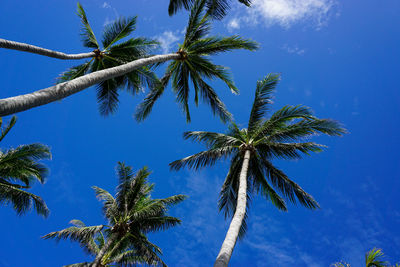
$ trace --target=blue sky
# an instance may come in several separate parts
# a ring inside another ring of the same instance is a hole
[[[297,161],[278,161],[274,162],[320,202],[321,209],[313,212],[292,204],[287,213],[279,212],[263,199],[256,197],[252,200],[247,237],[236,245],[230,266],[326,266],[338,260],[348,261],[353,267],[362,266],[365,252],[374,247],[381,247],[391,263],[400,262],[400,204],[399,200],[400,176],[399,108],[400,104],[399,68],[400,48],[400,4],[398,0],[376,1],[303,0],[254,0],[253,9],[247,9],[235,3],[226,19],[214,24],[214,33],[224,35],[238,34],[257,41],[262,45],[258,52],[241,51],[219,56],[214,61],[230,67],[241,94],[235,97],[219,82],[212,83],[238,123],[246,125],[257,80],[271,72],[282,72],[282,80],[277,89],[273,111],[287,104],[302,104],[312,107],[317,116],[341,121],[351,133],[341,138],[316,137],[316,140],[329,146],[325,152]],[[156,106],[148,120],[139,124],[131,116],[144,94],[134,97],[122,93],[118,113],[105,119],[98,114],[94,87],[63,100],[18,114],[18,123],[2,144],[2,148],[38,142],[50,145],[54,158],[46,163],[52,170],[45,185],[35,185],[32,191],[44,198],[51,210],[50,218],[44,219],[33,213],[18,218],[12,208],[2,206],[0,210],[0,232],[3,241],[0,251],[0,267],[56,266],[89,260],[77,244],[64,241],[40,240],[41,235],[67,227],[70,220],[75,218],[94,225],[105,223],[91,187],[95,185],[113,192],[117,182],[114,169],[117,161],[123,161],[137,169],[147,165],[153,172],[150,180],[156,184],[154,198],[184,193],[190,198],[170,212],[183,220],[182,226],[150,236],[164,251],[163,259],[171,266],[207,266],[213,263],[229,225],[217,211],[218,194],[228,167],[227,161],[200,172],[169,172],[168,162],[200,151],[204,147],[182,140],[182,132],[189,130],[225,131],[225,126],[203,105],[192,109],[192,124],[187,124],[171,93],[166,93]],[[79,39],[79,23],[75,1],[15,1],[3,0],[0,8],[1,38],[29,43],[69,53],[86,52]],[[167,1],[86,0],[81,2],[97,35],[101,35],[102,26],[121,16],[139,15],[136,35],[159,39],[163,45],[156,53],[175,51],[186,23],[187,13],[183,11],[171,19],[167,14]],[[26,93],[52,85],[59,73],[78,62],[64,61],[15,51],[0,49],[2,87],[0,98]]]

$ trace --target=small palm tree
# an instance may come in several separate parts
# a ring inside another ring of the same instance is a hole
[[[58,80],[60,82],[69,81],[88,73],[106,69],[122,65],[140,58],[147,57],[150,49],[156,45],[156,41],[140,37],[138,38],[131,38],[125,41],[119,42],[128,36],[136,29],[136,17],[120,18],[112,23],[105,26],[102,38],[102,48],[99,44],[90,25],[83,7],[78,2],[78,14],[83,25],[81,34],[84,47],[94,49],[95,54],[90,60],[80,65],[73,67],[61,74]],[[147,66],[143,66],[123,75],[100,82],[97,86],[97,98],[100,105],[99,110],[102,115],[108,115],[115,112],[119,101],[118,96],[120,90],[126,88],[131,93],[136,94],[146,85],[153,86],[158,80],[155,74]]]
[[[43,184],[45,180],[48,170],[46,166],[38,162],[39,160],[52,158],[48,146],[37,144],[22,145],[15,148],[0,150],[0,204],[11,204],[19,216],[29,211],[33,205],[37,213],[45,217],[49,216],[49,210],[42,198],[26,191],[25,190],[30,188],[36,180]],[[2,128],[2,121],[0,117],[0,141],[2,141],[7,134],[16,123],[16,118],[14,115],[8,125]]]
[[[116,44],[120,40],[130,34],[134,27],[136,18],[120,19],[104,29],[103,47],[101,51],[81,5],[78,5],[78,11],[84,26],[82,32],[85,46],[95,49],[93,58],[84,64],[74,67],[61,75],[59,84],[29,94],[12,97],[0,100],[0,116],[4,116],[56,101],[98,84],[98,99],[101,113],[106,115],[115,111],[117,107],[119,89],[125,88],[134,93],[146,83],[152,90],[140,107],[136,116],[140,120],[144,119],[149,113],[154,103],[163,92],[167,83],[172,79],[172,87],[177,96],[177,100],[182,106],[188,120],[190,120],[188,105],[189,84],[191,80],[195,93],[195,101],[197,105],[200,94],[204,101],[209,103],[214,113],[219,115],[222,120],[227,120],[230,115],[212,87],[203,80],[216,78],[222,80],[235,94],[237,90],[225,66],[215,65],[210,61],[209,56],[237,49],[255,50],[259,47],[256,42],[244,39],[238,36],[224,37],[207,36],[210,30],[210,16],[203,11],[207,0],[199,0],[192,6],[184,41],[176,53],[148,56],[148,49],[156,42],[143,38],[130,39],[124,42]],[[157,66],[166,61],[173,61],[167,68],[166,74],[160,82],[150,70],[152,66]]]
[[[391,266],[388,262],[383,260],[384,254],[381,249],[375,248],[372,249],[365,254],[365,266],[368,267],[387,267]],[[351,265],[347,263],[342,262],[338,262],[331,265],[333,267],[351,267]],[[396,267],[400,266],[399,263],[392,267]]]
[[[319,133],[339,136],[346,132],[337,122],[329,119],[319,119],[313,116],[309,108],[302,106],[286,106],[274,113],[267,119],[263,118],[271,103],[272,93],[279,80],[279,74],[269,74],[265,79],[258,81],[254,100],[247,128],[239,129],[238,125],[232,122],[226,134],[200,131],[188,132],[184,134],[184,139],[191,139],[205,144],[208,150],[187,157],[173,162],[169,165],[173,170],[178,170],[186,166],[193,169],[214,165],[219,158],[231,158],[230,168],[221,190],[219,204],[219,209],[224,211],[226,217],[233,217],[228,231],[214,266],[227,266],[238,237],[243,237],[246,230],[247,207],[249,202],[247,200],[254,193],[259,193],[269,200],[280,210],[287,210],[285,199],[290,202],[294,203],[298,202],[307,208],[314,209],[319,207],[318,203],[297,184],[286,176],[287,175],[272,164],[272,159],[300,159],[303,154],[307,155],[311,152],[321,152],[323,146],[313,142],[302,142],[303,139]],[[282,198],[276,191],[283,194]]]
[[[57,240],[64,239],[68,239],[79,242],[86,252],[95,257],[94,263],[81,263],[69,266],[135,266],[136,264],[161,265],[166,266],[159,256],[161,253],[161,249],[149,241],[145,234],[167,229],[181,223],[179,219],[167,215],[168,208],[179,203],[185,199],[185,195],[177,195],[162,199],[152,199],[151,194],[155,184],[148,184],[147,179],[150,174],[146,167],[141,169],[135,174],[131,167],[119,162],[117,166],[117,172],[119,183],[116,189],[116,196],[114,197],[107,191],[101,188],[94,186],[93,188],[98,199],[103,201],[103,213],[108,222],[107,225],[87,226],[82,222],[78,220],[72,220],[71,222],[74,226],[58,231],[50,233],[44,236],[45,239],[53,238]]]
[[[217,19],[221,19],[225,16],[227,11],[229,8],[229,1],[227,0],[208,0],[206,1],[207,11],[213,18]],[[169,3],[168,11],[170,16],[174,15],[176,12],[182,8],[189,10],[197,0],[170,0],[170,5]],[[247,6],[249,8],[251,4],[251,0],[237,0],[241,3]]]

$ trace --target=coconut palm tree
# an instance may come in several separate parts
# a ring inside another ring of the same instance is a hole
[[[236,123],[232,122],[227,133],[221,133],[198,131],[184,133],[184,138],[206,144],[207,150],[170,163],[171,169],[176,170],[186,167],[197,170],[203,167],[213,165],[221,158],[231,158],[230,168],[221,190],[219,202],[219,209],[223,211],[226,217],[233,217],[224,241],[214,266],[227,266],[238,237],[243,237],[246,230],[246,221],[249,202],[247,200],[255,193],[259,193],[269,200],[279,209],[285,211],[287,210],[286,200],[293,203],[298,202],[307,208],[314,209],[319,207],[318,203],[296,183],[290,179],[285,173],[274,166],[271,159],[300,159],[303,154],[307,155],[311,152],[320,152],[323,146],[314,142],[302,142],[303,139],[319,133],[338,136],[346,132],[337,122],[329,119],[319,119],[314,116],[309,108],[304,106],[286,106],[272,114],[268,119],[264,119],[265,113],[269,110],[273,91],[279,80],[279,74],[269,74],[265,79],[258,81],[253,104],[247,128],[241,129]]]
[[[29,189],[36,180],[43,184],[45,182],[48,171],[46,166],[39,162],[39,160],[52,158],[48,146],[36,143],[37,144],[23,145],[16,147],[18,148],[2,149],[0,151],[0,204],[11,204],[19,216],[29,211],[33,207],[39,215],[46,217],[49,215],[49,210],[42,198],[26,191],[26,189]],[[2,121],[0,117],[0,140],[1,142],[11,129],[16,124],[16,117],[13,116],[7,126],[2,127]]]
[[[142,119],[147,116],[153,104],[162,93],[168,81],[172,78],[172,87],[177,96],[177,100],[182,106],[189,121],[190,119],[188,106],[189,80],[191,80],[195,91],[195,103],[198,104],[199,91],[204,101],[208,102],[214,113],[218,114],[222,120],[227,120],[230,115],[212,87],[203,80],[216,78],[222,80],[234,92],[238,91],[225,67],[212,63],[209,56],[228,51],[239,49],[255,50],[259,46],[253,41],[244,39],[238,36],[224,37],[206,36],[210,30],[210,17],[203,11],[207,0],[202,0],[195,3],[192,8],[183,44],[179,48],[176,53],[150,56],[146,55],[148,45],[154,42],[143,38],[131,39],[123,43],[115,44],[120,39],[130,33],[134,26],[135,19],[120,19],[112,25],[106,28],[103,40],[104,49],[100,51],[83,9],[78,9],[84,26],[83,33],[86,46],[95,48],[96,54],[91,61],[73,68],[61,75],[61,81],[68,80],[47,88],[31,93],[8,98],[0,99],[0,116],[4,116],[56,101],[81,91],[95,84],[99,84],[98,98],[101,112],[105,114],[115,111],[118,101],[118,90],[126,85],[132,93],[136,91],[144,81],[150,82],[152,89],[138,113],[136,117]],[[149,71],[150,67],[168,60],[172,60],[161,83],[154,79],[153,74]],[[138,59],[126,63],[126,62],[134,58]],[[90,71],[94,72],[83,75],[83,74]]]
[[[207,0],[206,3],[207,8],[207,12],[214,18],[217,19],[221,19],[225,16],[227,11],[229,8],[229,1],[227,0]],[[170,0],[170,5],[169,3],[168,11],[170,16],[174,15],[176,12],[182,8],[189,10],[197,0]],[[247,6],[249,8],[251,4],[251,0],[237,0],[241,3]]]
[[[372,249],[365,254],[365,266],[368,267],[387,267],[391,266],[388,262],[383,260],[384,254],[381,249],[375,248]],[[338,262],[331,265],[333,267],[351,267],[351,265],[347,263],[342,262]],[[400,265],[396,263],[396,265],[392,267],[399,267]]]
[[[77,220],[70,221],[74,226],[42,236],[46,239],[52,238],[57,240],[64,239],[68,239],[78,242],[85,251],[95,257],[93,263],[81,263],[68,266],[134,266],[137,264],[160,265],[166,266],[159,256],[161,253],[161,249],[149,241],[145,234],[167,229],[181,223],[179,219],[167,215],[168,208],[184,200],[185,195],[177,195],[162,199],[151,199],[151,193],[155,185],[147,182],[148,177],[150,173],[145,166],[136,173],[134,173],[131,167],[119,162],[117,166],[117,175],[119,180],[119,184],[116,189],[116,196],[114,197],[107,191],[101,188],[93,186],[97,198],[103,202],[103,213],[107,221],[107,225],[87,226],[81,221]]]

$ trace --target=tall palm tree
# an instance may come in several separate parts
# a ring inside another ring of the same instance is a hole
[[[148,56],[147,49],[153,42],[144,38],[131,39],[123,43],[115,44],[120,39],[130,33],[134,26],[135,19],[120,19],[111,26],[106,28],[103,40],[103,50],[96,48],[96,56],[84,64],[71,69],[61,76],[61,83],[29,94],[0,99],[0,116],[4,116],[56,101],[81,91],[95,84],[99,84],[98,98],[101,112],[105,114],[115,111],[118,101],[118,90],[125,86],[135,93],[145,80],[153,88],[136,116],[141,119],[146,117],[154,103],[162,93],[167,82],[172,78],[172,87],[187,116],[190,121],[188,106],[189,78],[192,82],[195,92],[195,103],[198,104],[198,91],[204,100],[209,103],[214,113],[218,114],[225,121],[230,115],[212,87],[205,82],[204,78],[216,78],[222,80],[234,92],[238,92],[231,78],[225,67],[213,64],[209,58],[209,56],[228,51],[239,49],[255,50],[259,46],[253,41],[244,39],[238,36],[224,37],[206,36],[210,30],[210,17],[203,11],[207,0],[200,0],[193,5],[189,19],[184,41],[176,53]],[[88,23],[83,8],[78,8],[83,24],[83,34],[86,46],[94,48],[98,47],[96,39]],[[150,71],[150,67],[171,60],[172,60],[162,81],[158,82]],[[83,75],[83,74],[90,71],[94,72]]]
[[[101,188],[93,186],[97,198],[103,202],[103,213],[107,221],[107,225],[87,226],[82,222],[78,220],[72,220],[71,222],[74,226],[58,231],[50,233],[44,236],[45,239],[53,238],[57,240],[64,239],[68,239],[78,242],[86,252],[95,257],[93,263],[81,263],[68,266],[134,266],[137,264],[160,265],[166,266],[159,256],[161,253],[161,249],[149,241],[145,234],[167,229],[181,223],[179,219],[167,215],[168,208],[184,200],[185,195],[177,195],[162,199],[152,199],[151,194],[155,184],[150,184],[146,181],[150,173],[145,166],[136,173],[134,173],[131,167],[119,162],[117,166],[117,175],[119,180],[119,184],[116,189],[116,196],[114,197],[107,191]]]
[[[213,18],[218,19],[222,19],[226,14],[226,13],[230,6],[229,5],[229,0],[208,0],[206,1],[207,11]],[[170,5],[169,3],[168,11],[170,16],[174,15],[176,12],[182,8],[189,10],[197,0],[170,0]],[[241,3],[247,6],[249,8],[251,4],[251,0],[237,0]]]
[[[48,146],[36,143],[37,144],[23,145],[16,147],[18,148],[2,149],[0,151],[0,204],[11,204],[19,216],[29,211],[34,205],[34,208],[38,214],[47,217],[49,214],[49,210],[42,198],[26,191],[25,190],[30,188],[36,180],[43,184],[45,180],[48,170],[46,166],[39,162],[39,160],[52,158]],[[16,118],[14,115],[6,127],[2,127],[2,121],[0,117],[0,141],[2,141],[7,134],[16,123]]]
[[[323,146],[313,142],[302,142],[303,139],[319,133],[339,136],[346,132],[337,122],[329,119],[319,119],[314,116],[309,108],[304,106],[286,106],[271,115],[268,119],[264,119],[265,113],[269,110],[273,91],[279,80],[279,74],[269,74],[265,79],[258,81],[253,104],[247,128],[241,129],[236,123],[232,122],[227,133],[221,133],[198,131],[184,133],[184,138],[206,144],[207,150],[170,163],[171,169],[178,170],[184,167],[195,169],[213,165],[221,158],[231,158],[230,168],[221,190],[219,202],[219,209],[224,211],[225,217],[229,217],[233,215],[231,223],[214,266],[227,266],[238,237],[243,237],[246,230],[247,207],[250,203],[246,200],[254,193],[259,193],[272,202],[278,209],[286,211],[287,207],[285,200],[294,203],[298,202],[307,208],[314,209],[319,207],[318,203],[296,183],[287,177],[287,175],[272,164],[272,159],[297,159],[311,152],[320,152]]]

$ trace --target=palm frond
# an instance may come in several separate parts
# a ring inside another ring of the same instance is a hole
[[[275,167],[267,160],[263,159],[262,162],[264,166],[264,172],[266,177],[270,180],[272,184],[278,191],[282,193],[284,197],[294,204],[296,203],[296,199],[305,207],[310,209],[314,209],[319,208],[319,204],[315,201],[313,197],[307,193],[297,184],[291,180],[280,170]]]
[[[46,204],[42,198],[33,194],[20,189],[21,188],[4,183],[0,183],[0,204],[12,204],[14,209],[17,213],[19,215],[25,214],[28,211],[34,206],[34,208],[38,214],[47,217],[50,212]]]
[[[60,83],[72,80],[81,76],[85,75],[88,71],[90,67],[92,60],[77,66],[72,67],[66,71],[60,74],[58,78],[57,76],[57,83]]]
[[[11,129],[15,124],[17,120],[17,117],[15,116],[13,116],[9,122],[5,127],[1,127],[2,125],[2,118],[0,118],[0,130],[1,128],[0,137],[0,142],[1,142]]]
[[[230,146],[225,147],[212,149],[195,154],[187,157],[180,160],[177,160],[169,164],[171,170],[178,170],[187,166],[188,168],[197,170],[206,166],[211,166],[215,164],[218,159],[229,157],[232,152],[238,148]]]
[[[322,133],[332,136],[341,136],[347,132],[345,128],[343,128],[341,124],[336,121],[329,119],[318,119],[316,118],[312,119],[304,119],[296,123],[287,126],[281,127],[277,127],[265,138],[269,141],[284,141],[288,140],[290,141],[315,135]]]
[[[216,93],[213,88],[201,79],[196,80],[197,84],[198,83],[203,101],[209,104],[214,115],[218,115],[222,122],[227,122],[232,120],[232,115],[227,109],[224,103],[221,101]]]
[[[251,51],[255,51],[259,48],[259,44],[257,42],[240,37],[240,36],[235,35],[228,37],[217,37],[215,36],[199,39],[190,44],[187,48],[191,53],[195,53],[199,55],[212,55],[217,54],[222,52],[226,52],[238,49],[243,49]]]
[[[138,106],[135,113],[135,119],[138,121],[142,121],[148,117],[155,103],[161,96],[164,92],[165,88],[167,85],[171,77],[173,72],[171,71],[176,65],[175,61],[167,67],[167,71],[163,78],[161,78],[160,83],[153,87],[151,89],[147,96],[145,98]]]
[[[81,30],[81,35],[83,43],[84,46],[87,47],[92,48],[99,49],[99,46],[95,36],[91,27],[89,23],[85,12],[81,4],[78,1],[77,6],[78,16],[79,16],[83,25],[82,29]]]
[[[270,200],[275,207],[283,211],[287,211],[287,207],[285,201],[275,191],[269,184],[265,178],[264,174],[263,165],[261,161],[260,156],[254,153],[250,160],[249,167],[249,176],[251,182],[248,186],[252,188],[252,191],[259,193],[267,199],[265,200]]]
[[[102,43],[105,50],[109,48],[112,45],[122,39],[130,35],[136,28],[136,22],[137,18],[136,16],[134,17],[127,17],[129,18],[121,17],[117,19],[117,20],[112,23],[105,26],[103,33],[103,38]]]
[[[170,0],[169,6],[168,9],[169,16],[171,16],[173,15],[179,10],[183,7],[184,8],[187,10],[189,10],[195,0]]]
[[[229,135],[219,133],[202,131],[189,131],[191,132],[186,132],[183,134],[183,138],[187,140],[188,139],[196,142],[203,143],[205,144],[207,148],[217,147],[228,146],[235,146],[239,147],[241,145],[241,141],[234,137]]]
[[[105,226],[103,225],[98,225],[96,226],[73,226],[62,230],[49,233],[42,237],[44,239],[54,239],[58,241],[62,239],[70,239],[71,241],[75,241],[84,244],[86,244],[92,240],[96,234],[101,232]]]
[[[204,14],[203,10],[207,0],[196,0],[192,8],[191,9],[184,39],[183,47],[188,47],[192,43],[203,37],[209,33],[210,29],[210,18],[206,15],[202,15]]]
[[[269,74],[262,80],[258,81],[255,94],[255,98],[253,104],[248,124],[248,130],[251,134],[257,127],[261,126],[260,125],[263,117],[268,109],[268,105],[272,103],[272,94],[274,90],[280,79],[280,74]]]
[[[22,145],[14,149],[3,150],[0,154],[0,176],[4,179],[14,180],[22,182],[29,187],[31,182],[35,179],[39,181],[40,183],[44,183],[49,170],[47,168],[44,164],[37,162],[40,160],[47,159],[51,159],[51,155],[49,147],[42,144],[36,143],[38,144]]]
[[[310,152],[314,152],[318,153],[324,151],[321,149],[325,146],[312,142],[298,143],[286,143],[268,142],[263,143],[259,143],[256,148],[258,152],[262,156],[267,159],[277,158],[284,159],[301,159],[303,155],[310,155]]]
[[[366,253],[365,257],[366,267],[383,267],[387,266],[388,262],[382,260],[382,259],[384,255],[381,249],[375,248],[370,251]]]

